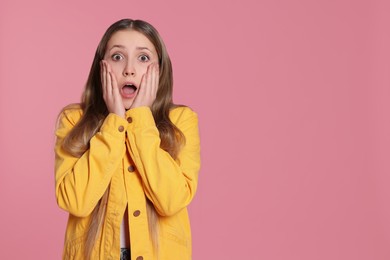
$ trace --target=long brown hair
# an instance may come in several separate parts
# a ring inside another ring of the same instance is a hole
[[[83,112],[81,119],[79,121],[64,139],[63,148],[73,156],[80,157],[83,153],[89,149],[89,144],[90,140],[99,130],[105,118],[109,113],[103,98],[101,81],[100,76],[100,66],[99,62],[103,59],[106,49],[107,43],[115,32],[122,30],[134,30],[139,32],[146,36],[153,44],[158,55],[160,75],[159,80],[159,85],[156,98],[151,108],[154,119],[160,135],[161,143],[160,147],[166,151],[176,160],[181,146],[185,141],[184,136],[180,130],[173,124],[169,118],[169,111],[175,106],[172,101],[173,79],[171,62],[164,44],[159,34],[155,28],[147,22],[140,20],[123,19],[112,24],[107,30],[103,36],[97,48],[80,105]],[[90,258],[93,248],[101,230],[106,210],[106,205],[108,200],[109,188],[106,191],[91,214],[91,220],[85,248],[86,259]],[[155,249],[158,249],[158,215],[152,203],[147,199],[147,211],[150,235]],[[66,107],[62,110],[65,110],[70,107]]]

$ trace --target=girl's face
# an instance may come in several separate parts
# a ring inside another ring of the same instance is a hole
[[[149,40],[148,38],[141,33],[133,30],[122,30],[114,33],[107,44],[104,58],[110,65],[113,73],[116,78],[120,94],[121,94],[123,103],[126,109],[130,108],[138,92],[141,82],[143,76],[146,72],[149,65],[154,62],[158,63],[158,56],[154,46]]]

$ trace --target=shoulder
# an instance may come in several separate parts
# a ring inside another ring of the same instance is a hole
[[[184,122],[188,121],[192,121],[197,123],[198,119],[198,117],[197,113],[190,108],[186,106],[177,106],[173,108],[172,108],[170,112],[170,118],[172,122],[176,125],[179,125]]]
[[[57,128],[59,124],[69,124],[74,126],[80,119],[83,113],[83,111],[80,106],[79,104],[70,104],[62,109],[58,117],[57,126]]]

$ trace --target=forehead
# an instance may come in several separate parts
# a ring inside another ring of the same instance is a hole
[[[145,47],[152,51],[156,51],[154,46],[146,36],[139,32],[134,30],[122,30],[114,33],[111,37],[107,44],[107,50],[111,48],[111,47],[115,45],[119,45],[123,46],[127,49],[133,49],[141,47]]]

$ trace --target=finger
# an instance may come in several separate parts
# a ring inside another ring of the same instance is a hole
[[[104,60],[100,61],[100,75],[102,87],[103,89],[104,81],[104,74],[103,76],[104,70],[104,66],[103,61]]]
[[[149,65],[147,69],[146,76],[147,82],[145,83],[147,83],[145,91],[146,91],[146,95],[149,96],[150,96],[152,90],[153,76],[154,73],[153,72],[154,63],[153,63]]]
[[[148,97],[152,100],[155,94],[155,90],[156,86],[155,87],[156,81],[156,65],[157,64],[153,63],[150,68],[149,75],[149,80],[148,93]]]
[[[121,100],[119,91],[117,81],[115,75],[111,72],[110,71],[110,76],[112,84],[112,89],[114,97],[117,101]]]
[[[107,97],[107,90],[106,73],[106,68],[104,60],[101,61],[101,66],[102,74],[101,72],[102,84],[102,89],[103,97]]]
[[[159,83],[159,67],[158,63],[156,63],[155,68],[154,84],[154,90],[153,88],[154,94],[155,97],[157,92],[158,91]]]
[[[147,68],[147,69],[144,75],[143,76],[143,81],[144,79],[143,83],[144,83],[142,87],[143,87],[143,92],[144,96],[148,94],[150,88],[149,84],[150,86],[150,70],[151,66],[150,64]]]
[[[144,98],[146,95],[148,87],[148,75],[149,74],[145,73],[142,78],[142,82],[140,91],[139,92],[140,98]]]
[[[156,83],[157,79],[157,64],[156,62],[153,66],[152,70],[151,81],[152,81],[151,84],[151,94],[154,99],[155,96],[157,87]]]
[[[108,63],[104,63],[106,64],[106,74],[105,72],[106,78],[106,89],[107,87],[106,91],[108,98],[112,98],[112,85],[110,73],[109,69],[109,65]]]
[[[157,91],[159,87],[160,72],[160,68],[158,63],[157,65],[157,71],[156,84],[157,82],[156,87],[157,85]]]

